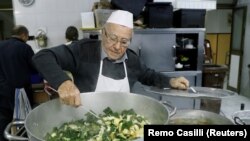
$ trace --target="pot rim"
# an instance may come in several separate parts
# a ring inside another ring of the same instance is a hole
[[[147,96],[141,95],[134,93],[117,92],[88,92],[84,93],[81,93],[81,95],[87,95],[98,94],[103,95],[101,94],[105,95],[105,93],[113,93],[123,95],[133,96],[145,99],[147,99],[158,104],[160,105],[158,106],[164,107],[165,110],[168,115],[166,115],[167,119],[165,119],[163,125],[164,125],[168,124],[170,116],[170,112],[168,108],[167,109],[166,105],[157,100]],[[35,112],[41,108],[49,103],[52,103],[59,100],[59,98],[55,99],[54,99],[46,102],[39,105],[33,109],[32,110],[27,116],[27,118],[25,120],[25,128],[28,134],[29,138],[31,138],[31,137],[38,140],[44,141],[44,139],[39,137],[36,135],[34,133],[28,126],[27,124],[28,124],[30,117],[31,116],[32,116],[34,112]],[[138,140],[137,138],[136,140]]]

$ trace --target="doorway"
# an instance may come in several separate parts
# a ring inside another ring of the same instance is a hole
[[[14,26],[14,16],[13,11],[12,0],[1,0],[0,9],[0,40],[3,40],[8,38],[11,37],[11,32]]]
[[[233,11],[233,21],[232,34],[230,59],[229,75],[227,88],[240,94],[241,72],[240,68],[242,68],[243,49],[244,44],[244,40],[246,21],[246,15],[247,7],[238,7],[240,8],[235,8]]]

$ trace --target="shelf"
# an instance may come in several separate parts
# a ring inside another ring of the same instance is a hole
[[[179,51],[187,52],[192,51],[197,51],[197,48],[196,47],[192,48],[186,48],[176,47],[176,50]]]

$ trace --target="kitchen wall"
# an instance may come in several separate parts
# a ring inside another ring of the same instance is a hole
[[[72,25],[76,26],[79,30],[80,38],[84,37],[83,36],[80,30],[81,25],[81,21],[80,12],[87,12],[91,11],[94,2],[100,1],[98,0],[42,0],[37,0],[30,6],[26,7],[20,4],[18,0],[12,0],[13,4],[15,24],[17,25],[21,24],[26,26],[29,30],[31,35],[37,36],[39,28],[47,31],[48,43],[47,47],[52,47],[66,42],[65,37],[65,31],[68,25]],[[42,48],[38,46],[36,41],[29,41],[28,44],[30,44],[35,52],[36,52]]]
[[[238,2],[238,6],[247,6],[246,24],[245,31],[244,48],[243,62],[241,70],[242,75],[241,80],[241,94],[250,98],[250,77],[249,70],[247,66],[249,63],[250,65],[250,54],[249,56],[250,50],[250,17],[250,1],[248,0],[239,0]]]
[[[232,10],[230,9],[218,9],[216,10],[207,11],[206,14],[206,18],[205,23],[206,33],[231,33],[231,29],[232,15]]]

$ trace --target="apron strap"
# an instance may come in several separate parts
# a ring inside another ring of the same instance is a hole
[[[102,75],[103,62],[103,61],[102,59],[100,63],[99,76]]]
[[[127,76],[127,70],[125,62],[123,62],[125,73],[125,79]]]

